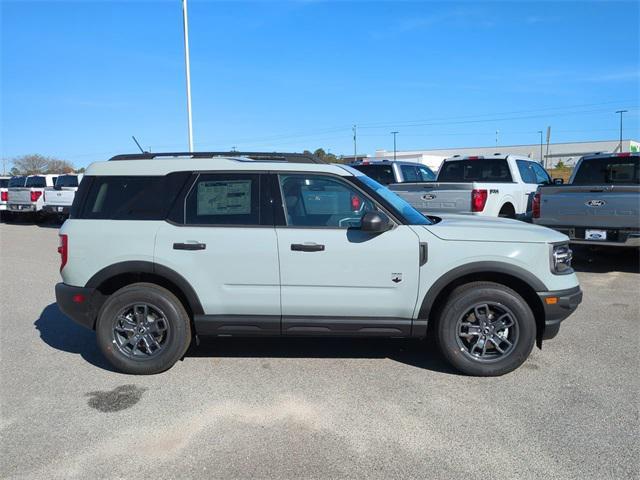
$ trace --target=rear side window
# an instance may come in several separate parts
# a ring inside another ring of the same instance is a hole
[[[402,165],[400,166],[403,178],[405,182],[421,182],[432,181],[436,178],[432,171],[425,167],[416,165]]]
[[[445,161],[440,170],[438,177],[438,182],[470,182],[474,181],[481,182],[494,182],[498,183],[505,182],[513,182],[506,159],[476,159],[474,160],[461,160]]]
[[[19,177],[12,177],[9,181],[9,187],[25,187],[26,177],[22,176],[17,176]]]
[[[46,178],[42,176],[32,176],[27,178],[25,187],[38,188],[45,188],[46,186]]]
[[[531,162],[523,160],[517,160],[516,162],[523,182],[529,184],[533,184],[537,183],[536,176],[531,167]]]
[[[388,164],[370,164],[368,165],[354,165],[353,167],[379,183],[385,185],[395,183],[395,177],[392,166]]]
[[[118,176],[86,177],[87,182],[82,181],[82,186],[86,185],[75,199],[80,197],[84,200],[81,208],[72,208],[73,213],[79,213],[75,218],[92,219],[137,220],[160,220],[165,219],[168,211],[176,197],[189,175],[186,171],[163,176]]]
[[[57,187],[78,187],[78,177],[74,175],[64,175],[57,177],[57,179],[55,185]]]
[[[572,183],[580,185],[603,184],[640,184],[639,170],[640,158],[636,157],[623,157],[601,158],[583,160],[580,164]]]
[[[260,225],[260,176],[256,174],[201,174],[196,179],[187,196],[185,204],[185,224],[192,225]]]

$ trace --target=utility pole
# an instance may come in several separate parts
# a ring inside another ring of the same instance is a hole
[[[498,146],[499,130],[496,130],[495,135],[495,142],[497,148]]]
[[[354,162],[357,162],[357,126],[355,125],[354,124],[352,128],[353,134],[353,138],[354,156]]]
[[[391,133],[393,136],[393,160],[396,161],[396,137],[399,132],[397,131],[392,131]]]
[[[620,153],[622,153],[623,149],[622,145],[623,139],[623,113],[627,113],[629,111],[625,110],[620,110],[615,112],[620,115],[620,134],[619,132],[620,141],[619,145]]]
[[[540,135],[540,164],[542,164],[544,163],[543,158],[543,131],[538,131],[538,132]]]
[[[193,152],[193,143],[192,120],[191,97],[190,67],[189,46],[188,23],[187,0],[182,0],[183,24],[185,59],[186,85],[187,103],[188,125],[188,140],[189,152]]]

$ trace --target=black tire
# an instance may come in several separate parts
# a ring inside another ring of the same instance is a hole
[[[96,327],[97,342],[100,349],[109,362],[119,371],[130,374],[153,374],[162,372],[170,368],[183,357],[191,341],[190,319],[182,303],[172,292],[155,284],[145,283],[135,283],[122,288],[110,296],[103,306],[99,314]],[[155,339],[156,348],[152,343]],[[142,309],[146,304],[147,310]]]
[[[491,282],[474,282],[457,287],[449,296],[436,321],[436,332],[438,345],[443,355],[454,368],[467,375],[480,376],[498,376],[511,372],[523,364],[530,354],[536,340],[536,322],[530,307],[520,295],[506,286]]]

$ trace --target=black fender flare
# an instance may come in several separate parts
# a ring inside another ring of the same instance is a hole
[[[91,288],[96,289],[103,283],[113,277],[123,274],[153,274],[165,279],[179,288],[184,295],[194,315],[202,315],[204,312],[201,303],[197,294],[188,281],[181,275],[172,269],[163,265],[147,261],[126,261],[113,264],[104,268],[93,275],[86,283],[85,288]]]
[[[527,284],[536,292],[544,292],[549,290],[545,284],[536,276],[523,268],[507,263],[495,261],[481,261],[463,265],[453,269],[441,276],[430,288],[425,295],[420,308],[418,319],[427,320],[435,301],[440,293],[449,285],[456,280],[468,275],[484,273],[489,274],[505,274],[516,278]]]

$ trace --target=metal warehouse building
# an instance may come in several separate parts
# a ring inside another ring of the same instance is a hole
[[[541,144],[481,147],[465,147],[428,150],[396,151],[396,160],[412,161],[424,164],[435,170],[438,169],[443,159],[456,155],[483,155],[488,156],[498,152],[504,154],[514,154],[528,157],[540,161],[541,157]],[[550,143],[547,150],[547,144],[542,145],[542,158],[547,168],[552,168],[561,160],[566,166],[572,166],[581,156],[596,152],[612,152],[620,149],[620,140],[558,143]],[[622,152],[636,151],[640,151],[640,143],[632,140],[622,140]],[[389,159],[393,158],[393,151],[385,150],[376,150],[375,157]]]

